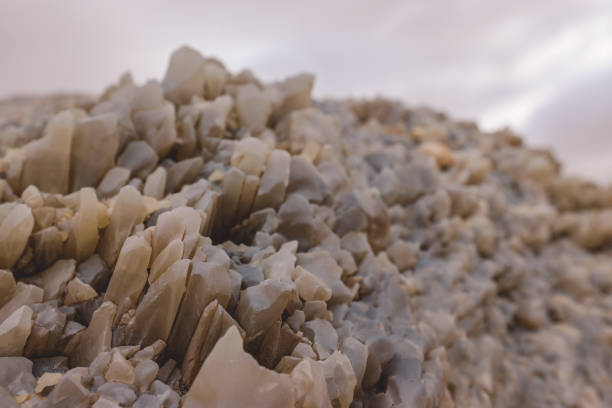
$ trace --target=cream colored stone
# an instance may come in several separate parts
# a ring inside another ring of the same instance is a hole
[[[32,280],[34,283],[43,288],[44,292],[43,300],[62,299],[65,293],[67,283],[76,275],[76,262],[71,259],[69,260],[57,260],[54,264],[37,275]]]
[[[90,285],[83,283],[77,276],[68,283],[66,290],[66,297],[64,303],[67,306],[75,303],[79,303],[93,298],[97,296],[97,293]]]
[[[104,260],[109,266],[114,264],[125,241],[136,225],[142,222],[146,214],[146,209],[144,205],[142,197],[138,191],[130,186],[124,186],[120,191],[112,208],[109,225],[107,227],[101,240],[98,251]]]
[[[306,301],[315,300],[327,301],[331,298],[332,294],[331,290],[323,281],[307,270],[298,265],[292,274],[294,283],[295,283],[297,290],[299,296]]]
[[[204,70],[205,59],[201,54],[192,48],[187,46],[183,46],[172,53],[166,73],[162,82],[162,86],[166,97],[176,103],[186,103],[195,95],[202,95],[204,91],[204,84],[207,76]]]
[[[265,208],[271,208],[278,209],[284,200],[285,192],[289,182],[290,160],[290,156],[288,152],[276,149],[269,154],[259,188],[253,206],[253,212]]]
[[[255,408],[294,408],[294,391],[289,377],[261,367],[253,357],[243,351],[241,337],[237,328],[231,327],[227,332],[217,343],[203,365],[190,390],[184,398],[183,408],[194,408],[222,404],[229,407],[238,407],[247,406]]]
[[[129,180],[131,174],[129,169],[117,166],[115,166],[107,171],[102,179],[98,185],[96,190],[98,195],[102,198],[106,198],[111,197],[117,194],[121,188],[127,184]]]
[[[75,114],[70,111],[64,111],[57,114],[50,120],[45,128],[43,137],[28,144],[24,148],[25,157],[22,168],[20,190],[24,189],[30,185],[36,185],[42,192],[66,194],[69,190],[70,160],[72,139],[75,128]]]
[[[43,302],[44,290],[34,285],[17,282],[13,295],[0,309],[0,322],[4,321],[18,309],[23,306]]]
[[[245,174],[249,175],[260,176],[260,175],[264,168],[269,151],[268,146],[259,139],[250,136],[238,141],[231,158],[231,166],[241,169]]]
[[[241,125],[247,127],[254,132],[260,132],[265,128],[271,112],[271,104],[265,93],[252,83],[237,87],[236,104],[236,108]]]
[[[22,306],[14,312],[5,320],[0,325],[0,357],[13,356],[21,356],[28,337],[30,334],[32,327],[32,317],[33,313],[31,308],[27,306]]]
[[[6,216],[0,223],[0,268],[12,268],[22,254],[26,246],[34,225],[34,220],[31,209],[26,204],[18,204],[11,209]]]
[[[111,302],[104,302],[93,314],[91,321],[88,327],[80,337],[78,343],[71,356],[71,362],[72,366],[76,366],[87,367],[101,352],[110,351],[112,335],[112,324],[117,310],[117,306]]]
[[[16,290],[16,282],[13,275],[12,271],[0,269],[0,308],[2,308],[13,296]]]
[[[225,309],[230,299],[230,278],[227,269],[222,266],[213,263],[195,262],[192,269],[187,285],[186,292],[180,307],[175,324],[168,342],[168,350],[177,360],[181,360],[187,350],[188,346],[204,310],[211,302],[215,300]]]
[[[79,262],[84,260],[93,254],[97,246],[99,238],[97,217],[98,213],[98,202],[95,191],[91,188],[82,188],[79,193],[80,202],[78,211],[72,219],[68,240],[66,244],[68,253]]]
[[[151,265],[150,272],[148,278],[149,283],[151,284],[157,280],[172,264],[182,258],[184,247],[182,240],[178,239],[174,239],[160,252]]]
[[[158,167],[156,170],[147,176],[143,189],[143,195],[155,198],[156,199],[162,199],[164,196],[167,177],[167,173],[166,169],[162,167]]]
[[[127,239],[123,245],[103,300],[113,302],[120,307],[120,312],[126,311],[135,307],[138,299],[147,281],[147,268],[149,264],[151,253],[151,247],[144,237],[132,236]]]
[[[189,265],[189,260],[178,260],[165,273],[150,286],[136,310],[136,314],[126,329],[127,344],[136,344],[145,347],[158,340],[167,341],[185,290],[186,281]],[[151,316],[156,316],[155,320],[151,320]]]
[[[117,382],[130,385],[133,385],[135,381],[135,375],[133,366],[128,362],[122,354],[115,349],[111,353],[111,358],[104,377],[106,381]]]
[[[70,156],[70,191],[76,191],[84,187],[96,187],[106,172],[114,166],[116,153],[119,146],[119,133],[117,115],[110,113],[77,119],[72,142]]]
[[[48,387],[52,387],[59,383],[64,374],[60,373],[47,372],[37,379],[35,390],[36,393],[40,393]]]
[[[21,196],[25,203],[32,209],[39,208],[43,207],[44,203],[42,196],[39,189],[34,185],[29,185],[23,192]]]

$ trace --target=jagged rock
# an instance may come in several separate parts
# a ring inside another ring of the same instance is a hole
[[[155,379],[159,371],[159,367],[157,363],[151,360],[144,360],[134,367],[134,371],[135,381],[134,385],[137,387],[138,391],[142,393],[149,389],[150,385]]]
[[[146,178],[156,166],[159,158],[156,153],[150,145],[143,141],[131,141],[125,148],[118,158],[117,163],[118,166],[129,170],[131,175],[134,175],[140,178]]]
[[[28,185],[36,185],[42,192],[66,194],[69,190],[69,184],[71,148],[75,126],[75,115],[69,111],[63,111],[52,118],[45,128],[43,137],[26,145],[23,150],[24,157],[21,167],[20,184],[15,186],[18,191],[23,191]],[[4,227],[0,227],[0,232],[5,231]]]
[[[119,383],[113,382],[108,382],[98,387],[97,392],[100,396],[116,402],[122,406],[129,406],[134,403],[137,397],[135,393],[132,388],[127,385]]]
[[[331,408],[332,404],[327,394],[327,386],[325,382],[325,375],[321,364],[312,360],[311,358],[304,358],[290,373],[291,380],[295,388],[296,398],[296,407],[305,408]]]
[[[130,385],[134,384],[136,379],[134,369],[130,363],[124,358],[122,354],[115,350],[111,354],[109,364],[104,376],[107,381],[113,382],[117,382]]]
[[[102,259],[98,254],[94,254],[81,263],[77,267],[77,277],[85,284],[89,285],[97,292],[101,292],[106,288],[110,275],[110,271]]]
[[[148,242],[144,238],[136,236],[132,236],[125,241],[122,248],[104,298],[107,301],[113,302],[121,308],[126,310],[134,307],[144,287],[147,280],[147,268],[151,253],[151,248]]]
[[[26,204],[17,204],[7,213],[0,217],[0,268],[12,268],[22,254],[24,250],[34,225],[34,220],[31,209]]]
[[[0,324],[0,356],[18,356],[22,355],[27,339],[30,334],[32,326],[32,309],[27,306],[22,306],[18,309]]]
[[[210,354],[206,359],[183,403],[184,408],[193,408],[215,404],[219,401],[228,406],[275,407],[294,407],[294,392],[289,376],[260,367],[255,359],[243,351],[242,338],[236,328],[231,327],[227,332],[217,343]],[[238,386],[241,392],[235,392]]]
[[[112,334],[112,324],[117,310],[117,306],[111,302],[104,302],[94,313],[91,321],[88,327],[83,334],[79,336],[78,343],[71,357],[72,366],[88,366],[96,357],[100,353],[110,350]]]
[[[186,159],[179,162],[170,167],[167,172],[166,193],[171,193],[176,191],[181,187],[186,184],[193,182],[204,165],[203,159],[200,157],[193,157],[195,158]]]
[[[166,186],[167,178],[167,171],[162,167],[158,167],[157,169],[147,176],[143,189],[143,195],[159,199],[163,198]]]
[[[143,346],[148,346],[158,339],[167,341],[185,290],[189,264],[189,260],[181,260],[176,262],[157,280],[150,286],[142,300],[137,307],[135,315],[128,325],[126,335],[127,344],[137,344]],[[156,320],[152,322],[149,316],[157,316]]]
[[[71,257],[79,261],[86,259],[93,254],[97,246],[99,237],[98,232],[98,224],[97,220],[98,214],[98,201],[95,192],[92,188],[82,188],[79,193],[79,207],[77,212],[71,220],[71,226],[67,244],[67,251]]]
[[[16,290],[16,282],[12,272],[8,270],[4,270],[0,269],[0,308],[10,300],[13,296]]]
[[[121,188],[127,184],[129,180],[131,174],[129,169],[117,166],[115,166],[107,171],[97,187],[97,191],[98,195],[102,198],[107,198],[117,194]]]
[[[240,300],[236,311],[237,319],[241,326],[246,331],[247,341],[265,332],[281,315],[295,294],[295,286],[291,283],[274,279],[267,279],[257,285],[250,287],[241,293]]]
[[[107,265],[113,265],[119,256],[119,252],[125,241],[132,231],[134,226],[142,222],[145,216],[146,210],[140,193],[131,186],[126,186],[121,188],[111,212],[110,221],[105,231],[99,246],[99,252],[103,259]]]
[[[345,303],[351,300],[353,296],[350,290],[346,286],[341,279],[342,274],[342,270],[331,256],[326,252],[318,250],[308,253],[300,253],[297,257],[297,264],[314,275],[324,283],[332,291],[332,295],[330,302],[335,304],[340,303]]]
[[[236,327],[239,331],[241,336],[244,337],[244,331],[219,303],[217,300],[213,300],[204,310],[201,315],[184,356],[182,367],[183,378],[182,383],[189,385],[192,383],[200,367],[211,351],[216,343],[227,331],[231,327]]]
[[[187,284],[187,288],[180,307],[172,333],[168,342],[168,348],[171,354],[180,360],[188,349],[188,345],[204,310],[212,301],[216,300],[222,308],[226,308],[230,299],[230,278],[227,270],[222,266],[212,263],[197,262],[193,264]]]
[[[78,119],[74,128],[70,154],[70,191],[77,191],[84,187],[97,185],[107,171],[115,165],[115,157],[119,144],[118,121],[116,115],[109,113]]]
[[[65,314],[61,312],[57,307],[49,306],[37,313],[23,353],[28,356],[44,356],[54,354],[63,334],[67,319]]]
[[[192,48],[185,46],[173,52],[164,78],[162,82],[162,86],[166,97],[175,102],[187,103],[193,95],[201,95],[204,90],[204,85],[206,78],[206,74],[204,70],[204,65],[205,61],[204,57]]]
[[[259,188],[253,206],[253,211],[257,211],[266,208],[272,208],[276,209],[282,204],[289,181],[290,169],[290,156],[286,151],[275,149],[269,154]]]
[[[330,299],[332,295],[332,292],[330,288],[326,286],[324,282],[312,273],[300,266],[298,266],[294,269],[293,276],[293,280],[296,286],[297,290],[299,296],[306,301],[315,300],[319,300],[326,301]]]
[[[239,119],[242,125],[247,127],[254,132],[260,132],[265,128],[271,111],[271,104],[265,93],[252,83],[237,87],[236,106]]]

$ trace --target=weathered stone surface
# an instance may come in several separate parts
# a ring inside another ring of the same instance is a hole
[[[34,285],[18,282],[13,295],[8,302],[5,303],[0,310],[0,322],[2,322],[6,319],[18,309],[23,306],[41,302],[43,302],[44,290]]]
[[[162,85],[166,97],[171,100],[184,103],[188,102],[193,95],[201,95],[204,91],[204,85],[206,78],[206,74],[204,70],[204,57],[191,47],[185,46],[173,52],[171,56],[170,60]]]
[[[240,324],[245,330],[247,335],[247,341],[265,332],[275,321],[279,319],[293,296],[295,296],[295,286],[291,283],[274,279],[267,279],[257,285],[250,287],[241,293],[240,300],[236,312],[237,317]]]
[[[102,179],[98,185],[96,190],[98,195],[102,198],[106,198],[111,197],[118,193],[121,188],[127,184],[130,178],[130,170],[126,168],[115,166],[107,171]]]
[[[121,188],[111,211],[110,221],[105,231],[100,243],[99,252],[103,259],[107,265],[113,265],[117,259],[120,250],[124,242],[133,230],[134,226],[142,222],[145,216],[146,210],[140,193],[131,186],[126,186]]]
[[[25,157],[22,164],[20,183],[17,188],[20,192],[30,185],[36,185],[42,192],[68,194],[69,186],[71,148],[75,126],[75,115],[69,111],[63,111],[52,118],[45,128],[43,137],[26,145],[23,152]],[[4,231],[3,227],[0,232]]]
[[[253,212],[261,209],[270,207],[276,209],[282,204],[289,181],[290,167],[290,156],[287,152],[276,149],[269,154],[265,169],[261,181],[253,206]]]
[[[78,119],[74,129],[70,153],[70,191],[76,191],[84,187],[97,186],[106,172],[115,165],[115,157],[119,144],[118,121],[116,115],[109,113]]]
[[[32,282],[43,288],[44,291],[43,300],[46,301],[54,299],[62,299],[64,296],[67,284],[74,276],[76,272],[76,262],[73,260],[59,260],[32,279]]]
[[[203,311],[213,300],[217,301],[221,307],[226,308],[230,299],[230,277],[228,271],[222,266],[212,263],[196,262],[192,267],[184,297],[182,301],[170,339],[168,341],[168,349],[173,356],[180,360],[183,357],[192,336],[195,331]]]
[[[22,306],[18,309],[0,324],[0,357],[14,356],[18,356],[22,355],[27,339],[30,334],[32,326],[32,309],[27,306]]]
[[[100,353],[110,350],[112,335],[112,324],[117,310],[117,306],[111,302],[104,302],[94,313],[91,321],[88,327],[83,334],[79,336],[78,343],[71,357],[71,364],[74,366],[88,366],[96,357]]]
[[[236,98],[236,107],[241,124],[247,127],[254,132],[260,132],[265,128],[271,111],[271,105],[264,91],[258,88],[254,84],[250,83],[239,87],[238,86]]]
[[[217,343],[203,365],[190,390],[186,396],[183,404],[184,408],[193,408],[215,404],[220,401],[229,406],[276,407],[294,407],[294,393],[289,376],[260,367],[256,360],[243,350],[242,339],[237,329],[232,327],[227,332]],[[240,388],[240,392],[235,391]]]
[[[97,246],[99,238],[98,229],[98,202],[95,191],[91,188],[82,188],[79,193],[79,206],[78,210],[71,220],[71,226],[67,244],[67,251],[70,256],[80,262],[91,256],[94,252]]]
[[[10,300],[14,294],[16,290],[16,282],[12,272],[8,270],[4,270],[0,269],[0,308]]]
[[[31,209],[26,204],[17,204],[0,220],[0,267],[5,268],[12,268],[15,263],[23,252],[34,225],[34,220]]]
[[[137,344],[145,347],[157,340],[167,341],[185,290],[189,264],[189,260],[181,260],[176,262],[157,280],[150,286],[136,310],[134,317],[127,326],[127,344]],[[155,320],[151,321],[150,316],[156,316]]]

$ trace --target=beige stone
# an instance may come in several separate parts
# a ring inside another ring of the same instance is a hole
[[[146,211],[142,197],[138,191],[130,186],[124,186],[120,191],[115,201],[111,211],[110,221],[101,240],[98,251],[108,266],[114,265],[120,250],[124,242],[131,233],[135,226],[143,221]]]
[[[192,48],[187,46],[183,46],[172,53],[166,73],[162,82],[162,86],[166,97],[176,103],[186,103],[195,95],[202,95],[204,91],[204,85],[206,77],[204,66],[205,59],[201,54]]]
[[[42,192],[68,194],[69,185],[71,145],[75,128],[75,115],[69,111],[63,111],[52,118],[45,128],[43,137],[28,144],[24,148],[25,159],[22,166],[20,189],[24,189],[31,184],[36,185]]]
[[[326,286],[324,282],[313,274],[300,266],[297,266],[293,273],[293,280],[296,286],[297,290],[299,296],[306,301],[315,300],[327,301],[331,298],[332,292],[330,288]]]
[[[0,223],[0,268],[11,268],[17,261],[23,252],[26,246],[34,225],[34,220],[31,209],[26,204],[18,204],[12,208]]]
[[[36,393],[40,393],[44,391],[48,387],[52,387],[59,383],[63,376],[63,373],[57,373],[47,372],[37,379],[35,390]]]
[[[230,278],[227,269],[222,266],[213,263],[195,262],[192,268],[187,285],[186,292],[180,307],[174,327],[168,343],[168,347],[169,351],[177,360],[181,360],[187,350],[189,344],[204,310],[211,302],[215,300],[219,303],[221,307],[226,308],[230,298]]]
[[[156,170],[147,176],[143,189],[143,195],[151,197],[158,199],[160,199],[164,197],[165,188],[167,176],[167,171],[162,167],[158,167]]]
[[[144,237],[132,236],[127,239],[123,245],[103,300],[112,302],[120,306],[120,312],[122,312],[135,307],[138,299],[147,281],[147,268],[150,260],[151,252],[151,247]]]
[[[294,392],[289,376],[272,371],[261,367],[253,357],[243,351],[241,336],[236,328],[230,327],[227,332],[217,343],[203,365],[190,390],[185,397],[183,407],[188,408],[195,408],[203,406],[213,406],[221,403],[225,406],[231,407],[245,406],[267,408],[294,407]]]
[[[275,149],[269,154],[259,188],[253,206],[253,212],[268,207],[276,209],[282,204],[289,181],[290,163],[290,155],[286,151]]]
[[[46,269],[32,279],[32,282],[43,288],[44,292],[43,300],[62,299],[65,293],[66,287],[69,281],[73,278],[76,273],[76,261],[72,260],[58,260],[50,267]]]
[[[271,112],[271,104],[266,94],[255,85],[251,83],[237,87],[236,108],[241,125],[247,127],[254,132],[260,132],[265,128]]]
[[[127,338],[127,344],[136,344],[145,347],[158,340],[167,341],[185,290],[186,281],[189,265],[189,260],[178,260],[165,273],[150,286],[142,300],[138,305],[135,315],[126,330]],[[152,322],[150,316],[157,316]]]
[[[13,275],[12,271],[0,269],[0,308],[2,308],[13,296],[16,290],[16,282]]]
[[[76,191],[84,187],[96,187],[106,172],[114,166],[116,153],[119,146],[118,121],[115,114],[108,113],[100,115],[77,119],[70,154],[70,191]]]
[[[22,355],[27,339],[30,334],[32,326],[32,317],[33,313],[31,308],[27,306],[22,306],[0,324],[0,357],[11,356],[18,356]]]
[[[104,377],[108,381],[117,382],[130,385],[134,384],[135,380],[135,376],[134,369],[131,364],[127,361],[123,355],[116,350],[112,350],[110,361]]]
[[[98,185],[96,190],[98,195],[102,198],[108,198],[113,196],[117,194],[121,188],[127,184],[129,180],[131,173],[129,169],[117,166],[115,166],[107,171],[102,179]]]
[[[66,291],[66,297],[64,303],[66,305],[70,305],[76,303],[82,302],[93,298],[97,296],[97,292],[89,285],[82,282],[77,276],[67,284]]]
[[[96,248],[99,240],[97,216],[98,212],[98,202],[95,191],[91,188],[82,188],[79,193],[79,209],[71,221],[71,226],[67,243],[67,250],[71,257],[80,262],[92,255]]]
[[[117,306],[111,302],[104,302],[93,314],[91,321],[88,327],[80,337],[79,342],[71,356],[71,362],[72,366],[89,366],[91,363],[101,352],[110,351],[112,335],[112,324],[117,310]]]
[[[43,289],[31,284],[26,284],[22,282],[17,282],[13,295],[0,309],[0,322],[4,321],[18,309],[23,306],[41,302],[43,301],[44,292]]]

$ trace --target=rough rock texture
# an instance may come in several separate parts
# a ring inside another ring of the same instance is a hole
[[[249,71],[231,73],[218,61],[185,46],[172,55],[164,80],[136,84],[128,73],[95,100],[66,99],[20,117],[11,111],[0,122],[0,406],[49,407],[297,407],[301,408],[418,407],[606,407],[612,405],[612,190],[562,176],[559,164],[548,152],[526,148],[519,137],[508,131],[484,134],[474,124],[454,121],[428,109],[411,109],[387,100],[311,101],[314,76],[305,73],[274,83],[264,83]]]

